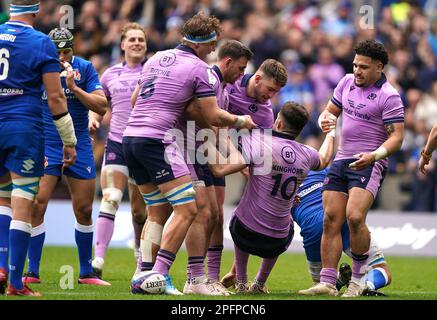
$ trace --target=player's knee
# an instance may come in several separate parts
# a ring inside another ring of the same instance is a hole
[[[92,215],[92,202],[90,203],[83,203],[74,205],[74,209],[76,217],[79,218],[86,220],[88,220]]]
[[[32,217],[32,224],[37,225],[43,222],[43,218],[46,210],[47,208],[47,202],[44,201],[37,196],[33,204]]]
[[[219,207],[213,206],[211,208],[211,217],[210,222],[213,227],[219,223],[220,216],[218,208]],[[223,224],[223,220],[222,218],[222,222]]]
[[[338,220],[334,215],[326,214],[324,215],[323,224],[323,232],[326,233],[331,233],[340,232],[341,229],[341,225]]]
[[[347,222],[350,229],[353,230],[358,230],[365,222],[363,215],[358,212],[355,211],[348,214],[347,218]]]
[[[141,223],[145,221],[147,217],[147,214],[145,208],[144,210],[140,210],[138,209],[132,208],[132,214],[133,218],[136,222]]]
[[[115,188],[106,188],[102,190],[103,196],[101,203],[100,210],[100,212],[103,212],[109,214],[115,215],[118,209],[121,202],[123,196],[123,192],[119,189]]]
[[[216,218],[213,214],[213,212],[209,206],[205,205],[206,206],[198,207],[197,209],[197,213],[195,217],[197,223],[198,223],[202,225],[210,227],[216,222]]]
[[[144,221],[147,217],[147,211],[145,201],[144,203],[143,199],[139,198],[137,201],[133,201],[131,204],[132,211],[132,215],[136,222],[137,221]]]

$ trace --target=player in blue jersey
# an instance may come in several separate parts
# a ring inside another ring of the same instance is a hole
[[[39,267],[45,235],[44,216],[50,198],[61,176],[65,176],[70,190],[76,222],[75,229],[75,239],[77,245],[80,265],[79,284],[110,285],[93,272],[91,264],[93,239],[92,207],[95,191],[95,179],[96,175],[91,141],[88,128],[89,120],[88,114],[90,110],[100,115],[104,116],[107,106],[107,100],[104,94],[96,71],[90,62],[73,55],[73,36],[70,31],[64,28],[55,28],[48,34],[57,48],[60,59],[64,69],[61,73],[61,81],[67,100],[68,108],[72,117],[77,139],[77,162],[69,168],[63,168],[62,161],[62,143],[51,121],[47,108],[43,108],[45,144],[45,166],[44,175],[40,182],[40,189],[36,197],[32,221],[32,235],[29,248],[29,268],[22,280],[27,283],[39,283]],[[43,106],[48,102],[43,94]]]
[[[0,27],[0,293],[4,293],[9,271],[10,281],[6,295],[19,296],[41,296],[22,283],[22,274],[32,229],[31,222],[32,205],[38,190],[39,181],[44,172],[44,137],[41,98],[43,82],[46,87],[49,119],[54,122],[60,137],[60,157],[65,168],[74,164],[76,157],[76,138],[71,117],[68,111],[65,97],[59,79],[59,63],[55,47],[49,37],[35,30],[32,26],[39,11],[39,0],[12,0],[10,7],[10,20]],[[8,253],[10,258],[8,267]]]
[[[328,173],[328,168],[318,172],[314,171],[310,171],[308,175],[300,186],[297,195],[298,199],[291,211],[293,219],[301,229],[300,233],[303,239],[303,244],[311,277],[315,284],[320,282],[320,272],[322,268],[321,251],[321,241],[323,230],[323,222],[324,214],[322,202],[322,187]],[[383,295],[375,290],[388,285],[391,280],[391,274],[382,252],[372,238],[367,262],[368,272],[361,282],[362,290],[362,295]],[[337,278],[337,290],[340,290],[343,285],[348,285],[352,272],[349,265],[343,263],[340,267],[340,277]],[[349,256],[351,256],[350,252],[349,229],[347,223],[344,223],[341,233],[342,235],[343,251]],[[307,290],[303,290],[298,293],[305,294],[310,294]]]

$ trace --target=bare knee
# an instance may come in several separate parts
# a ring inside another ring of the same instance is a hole
[[[210,210],[211,212],[209,224],[211,226],[216,226],[219,220],[219,212],[217,207],[214,207]]]
[[[37,196],[33,204],[32,219],[32,224],[33,226],[37,226],[44,222],[44,217],[48,204],[48,199],[45,199],[42,197]]]
[[[323,232],[327,234],[337,233],[340,232],[343,222],[341,218],[336,216],[328,211],[326,211],[324,215],[323,224]]]
[[[74,211],[77,221],[81,224],[88,225],[91,223],[92,211],[92,203],[86,203],[88,204],[81,203],[83,204],[78,204],[74,205]]]
[[[132,215],[135,221],[139,222],[143,222],[146,219],[147,215],[146,207],[144,203],[142,204],[135,203],[133,204],[132,205]]]
[[[202,203],[197,205],[197,213],[195,217],[195,222],[202,225],[209,226],[213,224],[211,223],[215,223],[216,219],[217,219],[216,214],[207,203]]]
[[[353,232],[356,230],[358,230],[365,224],[365,220],[364,215],[363,215],[358,211],[353,211],[347,214],[347,222],[350,230]]]

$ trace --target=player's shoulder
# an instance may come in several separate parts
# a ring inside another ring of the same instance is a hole
[[[90,61],[83,58],[79,56],[73,56],[73,64],[77,65],[78,66],[84,68],[86,68],[93,65],[92,64]]]
[[[379,87],[382,94],[387,97],[394,96],[400,96],[399,92],[398,91],[388,80],[384,74],[382,74],[381,78],[374,84],[378,87]]]
[[[117,74],[117,75],[124,70],[124,68],[123,63],[118,63],[114,65],[109,67],[103,72],[102,77],[103,78],[107,78],[111,76],[112,75]]]
[[[345,84],[353,84],[354,82],[354,77],[353,73],[348,73],[343,76],[343,78],[339,81],[342,82]]]
[[[23,32],[27,32],[28,36],[32,38],[31,44],[36,44],[42,42],[46,44],[53,44],[54,47],[54,45],[52,41],[49,36],[42,32],[38,30],[36,30],[32,28],[25,28],[24,27]]]
[[[226,86],[226,90],[228,91],[229,95],[233,95],[246,90],[248,83],[253,74],[243,74],[232,84],[228,83]]]
[[[309,145],[305,144],[295,141],[296,144],[302,151],[307,152],[313,154],[318,154],[318,150],[313,147]]]

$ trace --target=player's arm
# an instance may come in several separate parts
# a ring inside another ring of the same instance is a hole
[[[430,160],[431,160],[433,151],[437,148],[437,123],[432,129],[430,133],[424,148],[422,149],[419,161],[419,170],[424,174],[426,173],[425,166],[428,165]]]
[[[238,128],[254,129],[256,126],[251,117],[247,115],[243,116],[239,116],[231,114],[224,110],[218,107],[216,97],[214,96],[209,96],[207,97],[202,97],[198,99],[198,104],[200,112],[202,116],[208,124],[217,127],[223,127],[234,126]]]
[[[102,122],[103,116],[96,113],[90,110],[89,113],[89,130],[90,134],[95,134],[96,130],[100,127],[100,123]]]
[[[230,174],[238,172],[246,168],[248,164],[246,162],[243,156],[237,149],[231,141],[228,145],[229,151],[229,157],[225,158],[217,149],[215,145],[214,145],[208,139],[208,154],[209,162],[208,160],[209,167],[215,177],[223,177]],[[228,144],[228,141],[223,142]],[[223,137],[222,139],[228,139]]]
[[[140,85],[138,84],[137,84],[131,97],[131,106],[133,109],[135,105],[137,100],[140,89]]]
[[[326,135],[324,141],[319,149],[319,156],[320,164],[318,169],[317,167],[317,171],[322,170],[328,166],[332,158],[334,151],[334,149],[335,129],[333,129]]]
[[[376,161],[386,158],[392,154],[400,150],[403,141],[404,133],[404,123],[402,122],[400,123],[389,123],[384,125],[388,138],[380,147],[373,151],[369,153],[360,153],[353,156],[359,159],[348,166],[354,170],[361,170],[371,165]]]
[[[327,133],[331,131],[329,130],[335,129],[336,125],[337,119],[340,115],[342,111],[342,109],[341,109],[335,105],[332,101],[329,101],[325,109],[320,115],[318,119],[319,127],[321,128],[324,133]]]
[[[47,94],[47,100],[49,108],[53,116],[54,122],[64,146],[64,166],[69,166],[75,163],[76,157],[76,153],[75,146],[77,141],[71,116],[68,111],[66,98],[61,85],[58,72],[50,72],[48,73],[44,73],[42,77]]]
[[[85,91],[76,85],[74,78],[74,72],[71,66],[66,62],[61,62],[66,70],[66,85],[75,95],[84,106],[90,110],[102,116],[106,113],[106,110],[108,106],[108,102],[104,93],[102,89],[95,90],[89,93]]]
[[[190,101],[185,109],[185,113],[186,113],[188,119],[191,120],[195,121],[196,125],[200,127],[201,128],[215,128],[210,125],[205,119],[202,114],[199,105],[199,99],[195,98]]]

